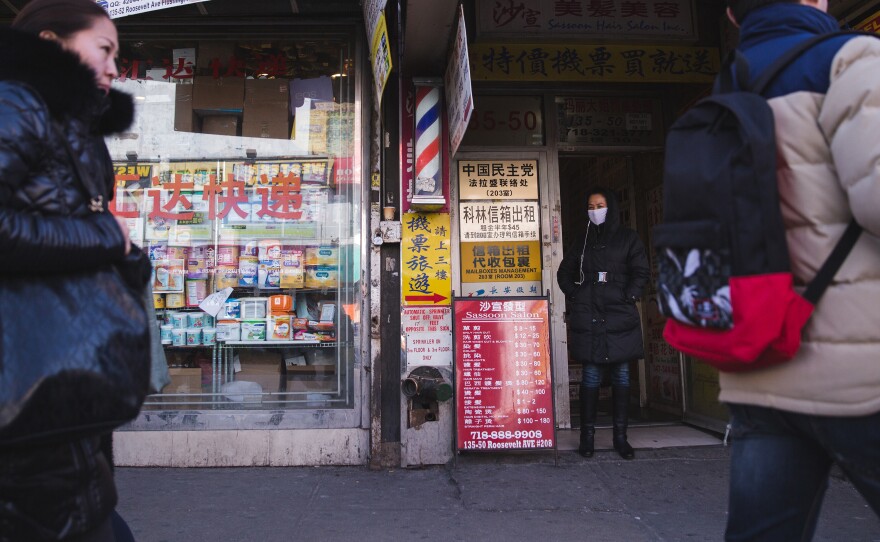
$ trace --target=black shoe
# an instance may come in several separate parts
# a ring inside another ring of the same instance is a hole
[[[634,459],[634,450],[628,442],[627,439],[626,433],[619,434],[615,432],[613,439],[613,445],[616,452],[624,459]]]
[[[593,426],[585,427],[582,426],[580,433],[580,441],[578,450],[578,454],[586,458],[591,458],[594,454],[594,439],[595,429]]]
[[[594,453],[594,445],[595,423],[599,391],[599,388],[588,388],[581,385],[580,394],[580,422],[581,428],[578,452],[583,457],[588,458],[592,457]]]

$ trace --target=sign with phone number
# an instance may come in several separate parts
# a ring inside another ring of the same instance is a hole
[[[511,146],[544,145],[542,114],[542,101],[540,97],[532,96],[483,96],[475,96],[475,108],[462,141],[461,146]]]
[[[544,298],[457,298],[454,304],[457,450],[548,449],[556,446],[552,388],[548,299]]]

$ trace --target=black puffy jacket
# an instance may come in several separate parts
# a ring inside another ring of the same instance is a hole
[[[649,279],[649,268],[643,243],[634,231],[619,225],[619,205],[612,191],[600,190],[606,198],[608,209],[606,222],[600,226],[590,223],[587,232],[568,247],[557,272],[557,281],[566,298],[569,333],[569,350],[571,358],[582,363],[613,363],[633,361],[643,356],[643,343],[640,319],[635,303]],[[600,281],[599,272],[606,273],[606,282]]]
[[[90,210],[92,196],[99,196],[104,210],[112,197],[113,177],[112,165],[103,136],[126,129],[134,117],[131,97],[113,90],[107,97],[96,86],[90,69],[55,43],[10,29],[0,29],[0,281],[15,282],[19,277],[94,269],[125,260],[125,239],[111,213]],[[99,438],[86,438],[49,446],[0,450],[0,540],[57,540],[91,530],[107,518],[117,500],[108,458],[99,450]],[[125,266],[149,273],[149,264],[142,258]],[[77,178],[72,155],[76,156],[88,193]]]

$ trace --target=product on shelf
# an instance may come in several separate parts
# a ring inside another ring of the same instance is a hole
[[[239,277],[238,286],[247,287],[256,286],[257,282],[259,261],[257,256],[243,255],[239,257]]]
[[[290,314],[272,314],[269,318],[269,326],[270,330],[268,338],[269,340],[280,341],[286,341],[291,339],[291,318]]]
[[[241,326],[240,322],[233,320],[218,320],[216,327],[216,341],[237,341],[241,340]]]
[[[198,307],[200,303],[204,300],[207,295],[207,279],[192,279],[188,278],[186,281],[186,307]]]
[[[198,346],[201,342],[201,328],[196,328],[186,328],[185,333],[186,346]]]
[[[267,323],[265,319],[259,320],[245,320],[241,322],[241,340],[246,341],[265,341],[267,337],[266,335],[267,331]]]
[[[309,288],[327,289],[335,287],[338,282],[338,268],[335,266],[319,266],[317,267],[306,267],[305,286]]]
[[[272,312],[288,312],[292,310],[293,306],[293,298],[289,295],[274,295],[269,297],[269,307]]]
[[[207,346],[214,345],[216,340],[216,328],[210,327],[202,328],[202,344]]]
[[[304,253],[302,249],[293,247],[282,247],[280,263],[280,288],[300,288],[304,286]]]
[[[170,292],[165,294],[165,309],[176,309],[185,307],[185,294],[181,293],[172,293]]]
[[[305,266],[334,266],[338,265],[338,248],[331,246],[319,246],[317,247],[307,247],[305,251]]]
[[[268,298],[246,298],[241,300],[241,314],[240,318],[243,320],[264,319],[267,317],[268,313],[267,306]]]

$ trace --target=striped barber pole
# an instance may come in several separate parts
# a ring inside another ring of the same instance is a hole
[[[442,194],[442,183],[440,154],[441,146],[440,88],[433,86],[416,86],[416,96],[415,163],[415,196],[430,196]]]

